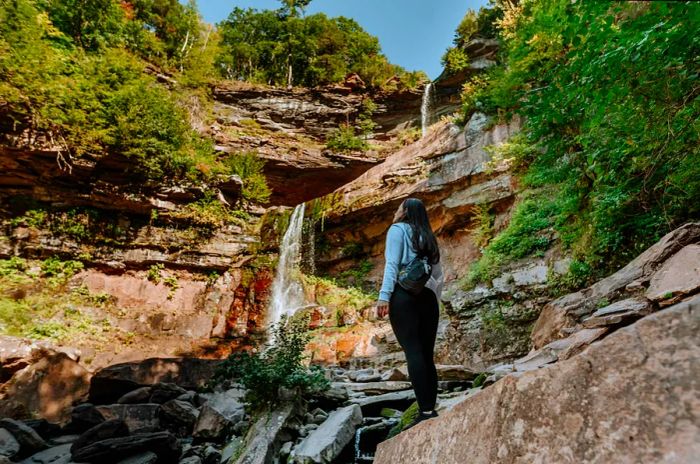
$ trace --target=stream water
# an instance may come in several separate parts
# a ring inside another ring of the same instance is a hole
[[[272,285],[272,294],[268,321],[269,325],[277,324],[284,315],[291,315],[305,304],[304,292],[301,280],[300,264],[302,255],[302,231],[304,219],[305,206],[303,203],[296,206],[291,216],[289,224],[280,246],[280,253],[275,278]]]
[[[422,136],[425,136],[431,123],[432,111],[432,106],[433,82],[427,84],[424,90],[421,107],[421,120]]]

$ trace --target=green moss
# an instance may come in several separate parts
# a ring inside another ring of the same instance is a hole
[[[391,438],[397,435],[403,431],[405,427],[411,423],[419,414],[419,407],[417,402],[414,402],[403,412],[399,421],[390,431],[387,438]]]

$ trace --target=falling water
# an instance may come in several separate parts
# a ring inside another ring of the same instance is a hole
[[[433,82],[426,84],[422,100],[421,111],[422,135],[425,136],[427,132],[430,125],[432,100],[432,96]]]
[[[278,323],[283,315],[292,315],[296,310],[304,305],[304,293],[301,281],[301,272],[299,267],[301,259],[302,237],[302,229],[304,218],[304,204],[302,203],[295,208],[291,216],[289,225],[283,237],[275,279],[272,285],[272,295],[269,319],[269,325]]]

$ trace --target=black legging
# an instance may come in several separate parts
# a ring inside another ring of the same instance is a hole
[[[437,373],[433,357],[439,317],[439,308],[436,296],[432,290],[424,288],[420,294],[416,296],[410,294],[397,284],[391,296],[389,315],[393,330],[406,356],[409,375],[421,411],[430,411],[435,408],[437,393]]]

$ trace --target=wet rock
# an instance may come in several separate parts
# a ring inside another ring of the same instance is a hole
[[[0,428],[4,429],[12,435],[20,447],[18,455],[21,456],[28,456],[45,449],[48,448],[48,444],[39,436],[35,430],[22,422],[7,418],[5,418],[0,420]]]
[[[146,451],[124,459],[118,462],[118,464],[155,464],[158,460],[158,455],[150,451]]]
[[[202,397],[206,402],[195,425],[193,435],[197,438],[204,439],[208,438],[215,439],[220,438],[236,424],[244,418],[245,414],[245,408],[243,402],[245,391],[241,389],[232,389],[224,392],[217,393],[203,394]]]
[[[355,382],[362,383],[373,382],[382,380],[381,376],[379,373],[373,372],[374,373],[364,374],[360,374],[356,376],[355,381]]]
[[[158,414],[161,406],[157,404],[145,403],[143,404],[128,404],[104,406],[97,407],[97,409],[106,420],[119,419],[123,420],[128,427],[131,433],[147,432],[158,430],[160,426]]]
[[[41,351],[39,355],[35,352],[29,365],[14,373],[11,379],[4,385],[3,390],[0,394],[0,416],[7,416],[19,418],[36,417],[42,417],[53,422],[62,422],[68,419],[72,405],[84,399],[87,395],[89,374],[79,363],[63,352]]]
[[[18,442],[10,432],[3,428],[0,428],[0,456],[11,458],[18,454],[20,450],[20,445]]]
[[[76,440],[72,443],[71,452],[75,452],[93,443],[111,438],[123,437],[129,435],[129,429],[124,421],[120,419],[111,419],[95,426],[85,432]]]
[[[158,383],[172,383],[184,389],[195,390],[209,381],[216,367],[221,362],[216,360],[192,358],[153,358],[138,362],[117,364],[100,370],[92,377],[90,384],[90,400],[97,404],[113,403],[125,394],[143,386],[152,386]]]
[[[24,423],[29,426],[37,432],[41,437],[45,439],[58,436],[63,432],[60,425],[55,423],[50,422],[44,419],[31,419],[29,420],[23,420]]]
[[[72,444],[79,439],[80,435],[71,434],[73,435],[63,435],[50,439],[48,443],[52,446],[67,444]]]
[[[198,456],[191,456],[186,458],[179,461],[179,464],[202,464],[202,459]]]
[[[529,355],[514,362],[514,369],[519,372],[524,372],[540,368],[548,364],[561,360],[566,359],[576,354],[592,343],[600,338],[607,332],[607,328],[592,328],[578,331],[564,339],[554,341],[543,347],[538,350],[533,350]]]
[[[185,389],[171,383],[158,383],[152,387],[149,403],[163,404],[175,399],[180,396],[187,393]]]
[[[700,290],[700,244],[692,244],[684,247],[673,256],[652,276],[646,296],[651,300],[659,302],[661,306],[667,306],[676,303],[685,296],[693,294]]]
[[[148,402],[152,392],[152,387],[147,386],[145,387],[141,387],[127,393],[118,399],[117,404],[131,404],[144,403]]]
[[[114,463],[137,454],[149,451],[154,453],[164,462],[177,462],[181,453],[181,444],[174,435],[168,432],[149,433],[137,434],[125,437],[114,438],[97,442],[82,448],[72,455],[73,460],[77,462],[93,462],[97,461],[105,464]]]
[[[373,376],[375,373],[374,369],[370,368],[366,368],[368,369],[355,370],[347,371],[346,376],[352,381],[359,381],[357,380],[359,376]]]
[[[406,390],[404,391],[388,393],[380,395],[351,399],[350,403],[356,404],[360,406],[364,417],[374,416],[378,416],[383,408],[392,408],[401,410],[405,410],[415,399],[415,394],[413,390]]]
[[[418,425],[379,445],[374,464],[402,462],[422,463],[435,462],[450,464],[469,462],[520,462],[524,459],[528,462],[617,462],[622,457],[629,462],[656,462],[663,456],[680,463],[694,462],[700,450],[697,439],[700,434],[700,425],[687,414],[695,408],[700,374],[698,334],[700,330],[700,296],[689,301],[649,315],[631,325],[618,330],[577,355],[542,369],[507,376],[488,388],[482,390],[435,419]]]
[[[289,461],[293,463],[330,463],[336,458],[347,444],[353,439],[356,427],[362,423],[362,415],[361,408],[355,404],[332,412],[323,424],[313,431],[292,451]]]
[[[35,454],[20,462],[23,464],[69,464],[71,460],[70,444],[66,444],[46,449]]]

